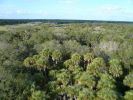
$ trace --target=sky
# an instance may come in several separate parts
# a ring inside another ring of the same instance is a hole
[[[0,0],[0,19],[72,19],[91,20],[100,20],[119,21],[133,21],[133,0]]]

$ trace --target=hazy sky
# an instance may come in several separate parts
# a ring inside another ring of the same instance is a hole
[[[0,0],[0,19],[25,19],[23,18],[30,19],[77,19],[96,20],[108,20],[127,21],[133,21],[133,0]]]

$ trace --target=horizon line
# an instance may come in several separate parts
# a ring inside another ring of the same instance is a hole
[[[133,23],[133,21],[119,20],[101,20],[95,19],[97,20],[91,19],[93,20],[89,19],[51,19],[53,18],[49,19],[45,19],[41,18],[42,19],[34,18],[29,19],[31,18],[21,18],[23,19],[19,18],[14,19],[16,18],[11,19],[1,18],[0,19],[1,20],[44,20],[49,21],[47,20],[54,21],[56,20],[61,21],[90,21],[94,22],[92,21],[103,22],[123,22],[127,23],[125,22]]]

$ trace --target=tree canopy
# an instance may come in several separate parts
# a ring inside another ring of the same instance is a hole
[[[133,100],[133,40],[133,25],[126,23],[127,24],[121,23],[96,23],[98,22],[90,23],[67,23],[59,24],[58,21],[55,23],[33,23],[10,25],[0,25],[0,100]]]

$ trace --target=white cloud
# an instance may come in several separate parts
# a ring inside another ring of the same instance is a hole
[[[105,5],[100,7],[97,9],[103,13],[105,12],[106,13],[121,12],[123,9],[123,8],[116,5]]]
[[[17,19],[22,18],[32,18],[30,19],[35,18],[42,18],[47,16],[49,14],[45,11],[39,10],[34,11],[34,12],[29,10],[21,9],[8,9],[10,10],[4,9],[5,10],[0,9],[0,18],[9,19],[7,18],[13,19],[11,18],[15,19],[13,18],[19,18]]]
[[[123,6],[124,7],[117,5],[113,5],[108,4],[100,6],[99,5],[96,9],[96,7],[92,7],[94,8],[87,10],[89,9],[85,9],[84,12],[88,12],[85,14],[85,13],[79,16],[83,16],[81,18],[85,19],[94,20],[109,20],[124,21],[132,21],[133,19],[133,11],[129,8],[127,8]]]

